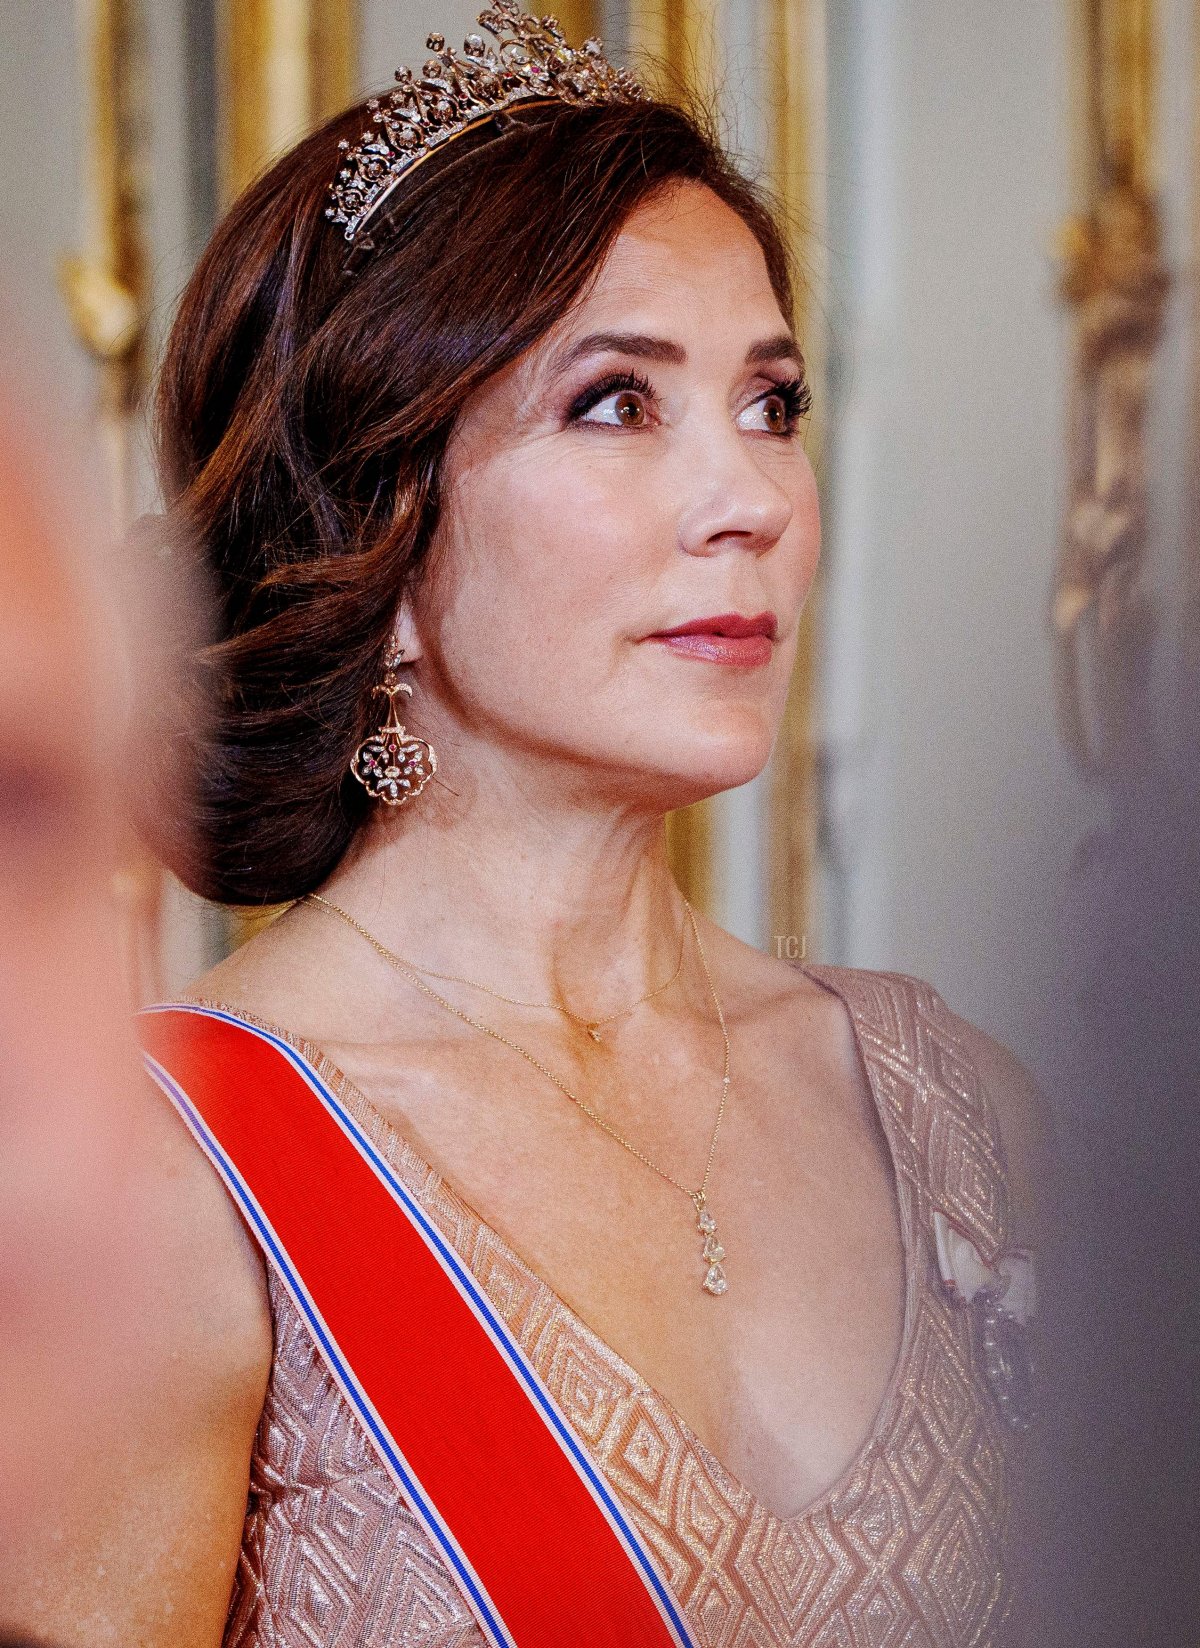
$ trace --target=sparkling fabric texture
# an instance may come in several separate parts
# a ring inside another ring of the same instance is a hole
[[[961,1038],[962,1022],[927,983],[901,973],[809,965],[805,972],[842,997],[849,1010],[895,1166],[907,1256],[905,1331],[893,1378],[869,1439],[838,1483],[802,1512],[781,1520],[731,1477],[673,1410],[475,1215],[317,1050],[297,1042],[397,1169],[479,1280],[642,1534],[703,1648],[981,1648],[1004,1642],[1009,1602],[1003,1562],[1017,1440],[1007,1428],[985,1381],[973,1313],[947,1290],[938,1272],[932,1216],[939,1208],[991,1264],[1004,1252],[1009,1233],[1006,1173],[994,1114]],[[485,1641],[444,1565],[342,1397],[287,1293],[271,1274],[276,1355],[253,1455],[247,1518],[225,1639],[226,1648],[479,1648]]]

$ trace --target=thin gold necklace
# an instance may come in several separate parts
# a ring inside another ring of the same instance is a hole
[[[396,961],[403,961],[406,966],[425,977],[464,983],[510,1005],[557,1011],[583,1027],[593,1042],[601,1043],[599,1028],[631,1013],[635,1008],[663,991],[673,983],[681,971],[687,932],[687,927],[682,925],[679,952],[676,969],[668,979],[623,1009],[599,1019],[579,1015],[562,1003],[533,1002],[507,996],[478,981],[457,975],[450,975],[423,967],[397,956]],[[327,901],[314,894],[312,899],[329,905]]]
[[[534,1054],[500,1032],[467,1014],[429,987],[412,966],[389,949],[344,908],[313,892],[301,902],[312,902],[332,912],[360,934],[384,960],[407,976],[419,989],[456,1017],[514,1050],[552,1081],[587,1117],[665,1181],[682,1191],[693,1204],[703,1242],[702,1256],[706,1269],[702,1287],[716,1297],[726,1292],[728,1284],[722,1264],[726,1253],[718,1237],[715,1218],[707,1207],[707,1191],[718,1135],[727,1103],[730,1080],[730,1043],[726,1024],[690,902],[683,898],[723,1037],[724,1064],[720,1099],[700,1188],[693,1190],[652,1160],[578,1096]]]

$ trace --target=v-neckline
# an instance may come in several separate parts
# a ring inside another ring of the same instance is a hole
[[[481,1215],[447,1177],[417,1150],[408,1138],[317,1044],[294,1032],[219,1001],[198,997],[187,998],[192,1005],[222,1011],[281,1038],[321,1071],[358,1122],[374,1132],[393,1166],[399,1167],[398,1156],[423,1176],[422,1200],[437,1195],[453,1205],[487,1234],[490,1244],[563,1314],[577,1331],[595,1344],[633,1394],[659,1403],[690,1449],[725,1482],[732,1494],[778,1530],[791,1530],[827,1511],[878,1450],[893,1423],[897,1401],[911,1357],[917,1317],[918,1270],[911,1190],[901,1166],[892,1123],[879,1091],[872,1061],[867,1055],[854,1006],[842,989],[821,974],[832,970],[826,965],[788,962],[842,1001],[851,1022],[854,1041],[888,1150],[895,1201],[901,1227],[904,1300],[901,1340],[883,1397],[867,1435],[837,1479],[797,1511],[782,1516],[770,1508],[702,1440],[674,1404],[580,1315],[494,1225]],[[473,1270],[471,1256],[460,1247],[456,1232],[445,1233],[464,1263]]]

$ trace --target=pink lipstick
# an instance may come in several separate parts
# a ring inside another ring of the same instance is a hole
[[[710,662],[748,667],[760,667],[770,661],[777,621],[774,612],[766,611],[751,617],[730,613],[696,619],[656,632],[647,638],[661,643],[676,652]]]

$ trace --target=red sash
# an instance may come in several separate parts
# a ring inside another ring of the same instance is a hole
[[[188,1004],[150,1009],[141,1016],[147,1065],[210,1158],[311,1330],[328,1368],[371,1438],[377,1453],[452,1570],[489,1643],[507,1648],[667,1648],[693,1648],[689,1628],[641,1539],[483,1289],[392,1168],[311,1065],[290,1044],[229,1014]]]

